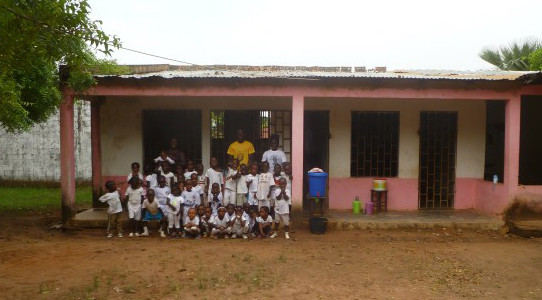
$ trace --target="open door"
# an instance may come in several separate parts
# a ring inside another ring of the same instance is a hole
[[[329,111],[305,111],[304,116],[304,144],[303,163],[304,167],[303,178],[304,185],[303,186],[303,194],[307,196],[309,188],[307,172],[314,167],[322,168],[325,172],[329,172]],[[303,204],[304,209],[308,209],[309,205],[307,197],[304,197]],[[326,210],[328,207],[330,203],[326,202]]]

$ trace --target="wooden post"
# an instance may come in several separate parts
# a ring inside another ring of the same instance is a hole
[[[292,208],[294,211],[301,212],[303,204],[303,158],[304,148],[303,150],[304,142],[304,95],[294,95],[292,99],[292,174],[293,178],[292,185]]]
[[[93,207],[95,208],[99,206],[99,201],[98,199],[102,193],[102,183],[101,160],[101,146],[100,123],[100,107],[104,98],[95,98],[91,100],[91,140],[92,162],[92,193]]]
[[[74,95],[65,88],[63,91],[63,98],[59,107],[60,113],[60,170],[61,197],[62,209],[62,221],[64,225],[74,216],[75,210],[75,185],[76,181],[75,176],[75,154],[74,131]]]

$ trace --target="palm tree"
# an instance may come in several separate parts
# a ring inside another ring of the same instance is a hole
[[[521,42],[513,42],[508,45],[497,48],[489,47],[484,48],[479,54],[480,58],[502,70],[515,71],[526,71],[530,70],[529,55],[538,49],[542,48],[542,44],[539,40],[531,39],[520,41]]]

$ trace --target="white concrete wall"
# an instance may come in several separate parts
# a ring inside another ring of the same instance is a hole
[[[336,178],[350,177],[351,111],[400,111],[399,172],[399,178],[418,178],[419,150],[418,130],[421,111],[458,111],[457,177],[468,178],[483,178],[485,154],[485,101],[433,100],[362,99],[340,98],[326,99],[322,98],[310,98],[305,101],[305,110],[330,110],[330,175]],[[104,175],[123,175],[129,172],[131,162],[143,160],[142,132],[141,131],[142,111],[148,109],[202,109],[202,158],[205,165],[209,160],[210,141],[209,136],[209,115],[211,109],[276,109],[287,110],[291,109],[291,99],[282,98],[148,98],[123,98],[107,99],[101,109],[102,160],[102,170]]]
[[[60,155],[59,116],[57,112],[45,122],[37,125],[27,132],[16,134],[10,134],[0,127],[0,180],[33,181],[50,181],[57,182],[60,178]],[[90,104],[85,101],[78,101],[74,108],[75,139],[76,157],[76,181],[89,181],[91,177],[90,110]]]

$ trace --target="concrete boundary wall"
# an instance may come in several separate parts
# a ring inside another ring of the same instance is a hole
[[[0,127],[0,182],[7,181],[50,182],[58,182],[60,178],[60,151],[59,114],[55,113],[46,122],[36,125],[27,132],[16,134],[7,133],[4,129]],[[78,101],[74,108],[75,141],[76,155],[76,180],[80,182],[85,181],[90,181],[91,177],[90,103],[85,101]]]

